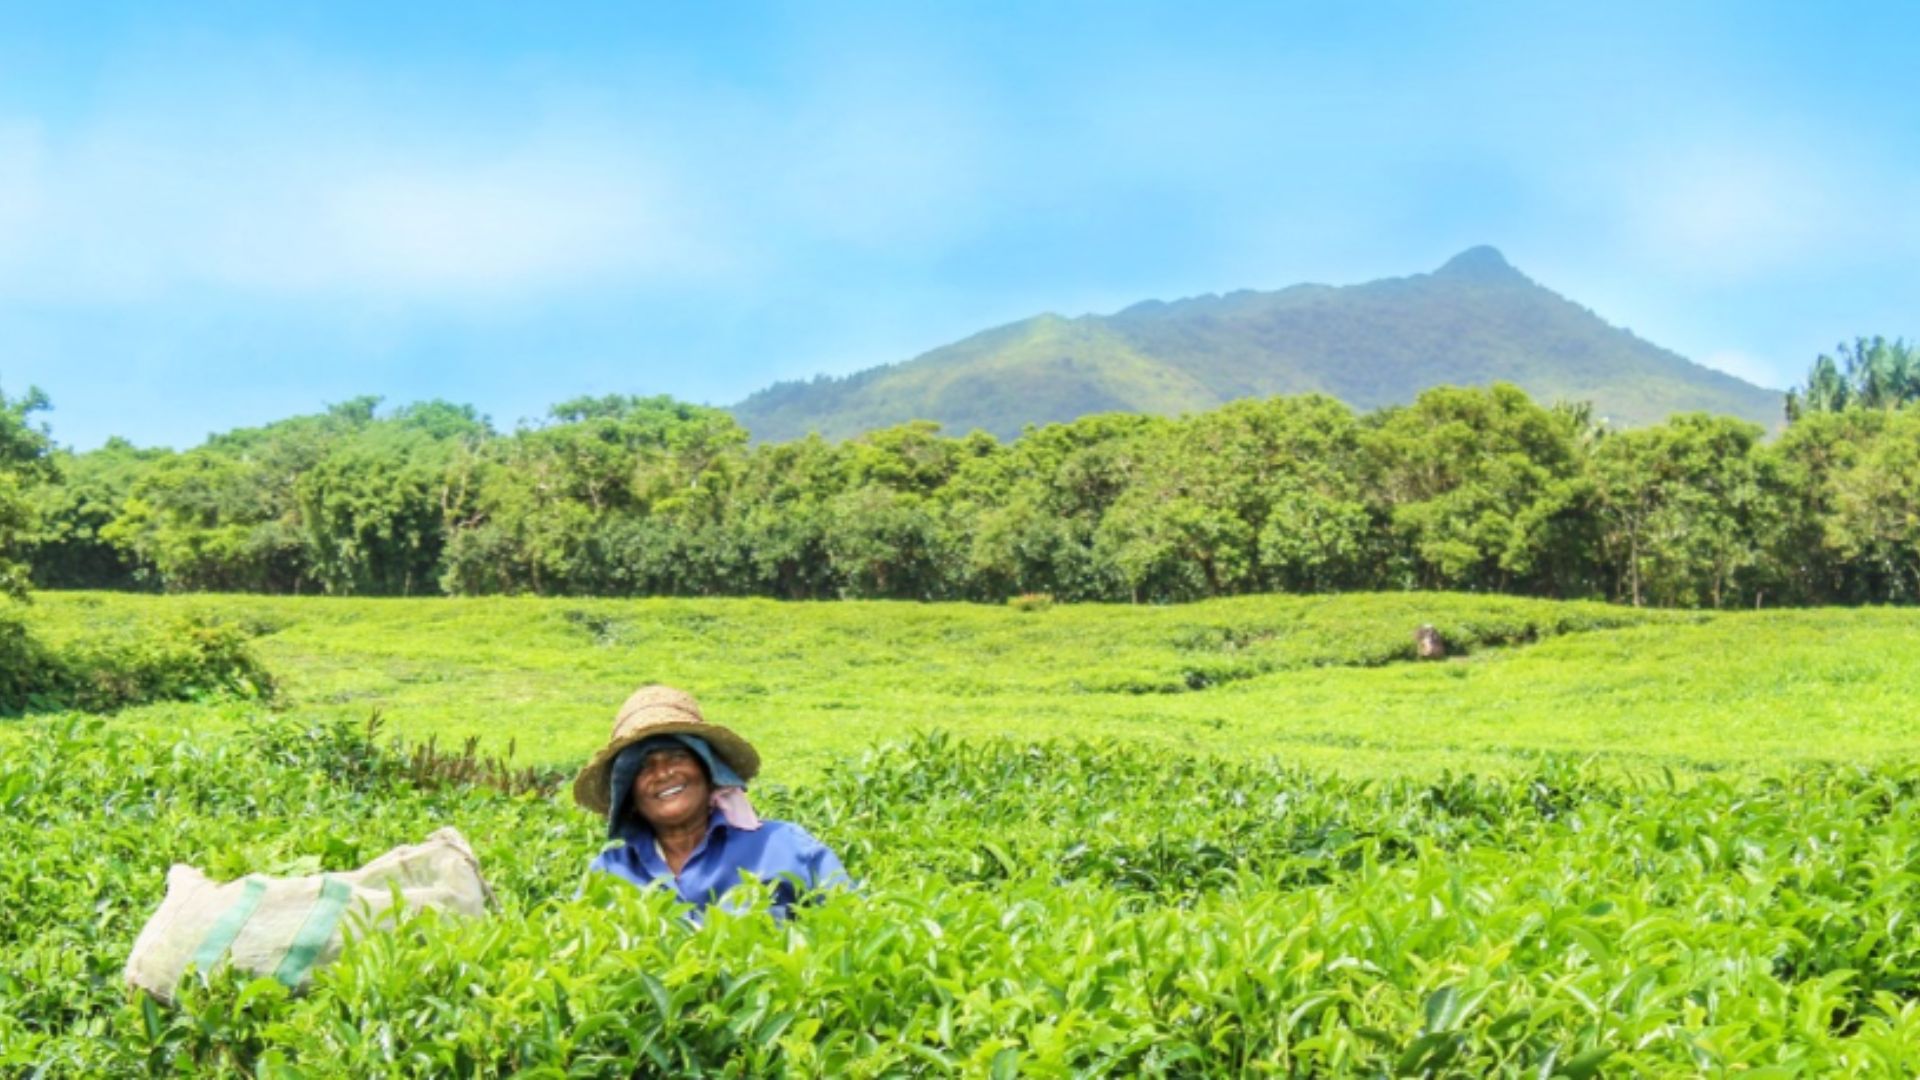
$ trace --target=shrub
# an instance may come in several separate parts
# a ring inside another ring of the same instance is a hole
[[[78,638],[55,649],[38,638],[18,616],[0,611],[0,714],[59,709],[105,712],[149,702],[227,696],[251,699],[271,698],[275,681],[248,646],[248,635],[237,627],[191,615],[164,624],[120,626],[102,634]]]
[[[0,607],[0,713],[18,713],[37,703],[56,683],[57,664],[40,640],[31,633],[22,619],[13,612]]]
[[[464,784],[424,790],[353,725],[255,724],[252,737],[151,731],[85,718],[42,725],[16,741],[0,785],[0,1009],[0,1073],[57,1075],[1165,1075],[1702,1075],[1751,1069],[1772,1074],[1912,1075],[1920,1065],[1919,944],[1908,928],[1920,885],[1910,866],[1920,832],[1920,771],[1804,768],[1762,782],[1629,780],[1554,761],[1518,777],[1376,782],[1098,743],[965,742],[935,735],[879,750],[802,790],[766,789],[764,811],[805,823],[841,852],[863,888],[776,923],[758,902],[694,923],[665,895],[578,873],[599,843],[599,824],[565,804]],[[223,972],[171,1013],[121,991],[117,971],[173,860],[195,862],[221,878],[352,866],[450,822],[471,836],[502,909],[482,923],[451,923],[424,911],[353,943],[304,998]]]

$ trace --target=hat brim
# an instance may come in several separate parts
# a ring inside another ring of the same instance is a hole
[[[751,781],[759,771],[760,761],[757,751],[743,738],[723,726],[697,721],[652,724],[617,737],[595,754],[576,776],[572,787],[575,803],[604,817],[610,810],[611,761],[622,749],[656,735],[683,734],[697,736],[707,741],[715,753],[745,781]]]

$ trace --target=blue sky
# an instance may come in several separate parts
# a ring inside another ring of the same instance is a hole
[[[1039,311],[1107,312],[1135,301],[1313,281],[1341,284],[1426,271],[1468,246],[1489,242],[1536,280],[1686,356],[1779,388],[1797,381],[1815,354],[1857,334],[1920,335],[1920,99],[1914,78],[1915,5],[1173,4],[87,4],[0,13],[0,393],[45,388],[56,439],[86,449],[115,434],[173,447],[369,393],[395,404],[436,397],[475,404],[504,428],[579,393],[661,393],[726,405],[777,379],[858,371]]]

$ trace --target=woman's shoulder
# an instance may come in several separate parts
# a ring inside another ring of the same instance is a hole
[[[761,828],[755,831],[764,843],[798,847],[817,847],[822,845],[807,829],[797,823],[788,821],[771,819],[761,819]]]
[[[650,884],[654,876],[643,861],[637,848],[630,842],[624,842],[608,847],[595,856],[589,865],[588,872],[604,872],[638,885]]]
[[[825,843],[796,823],[781,821],[763,821],[761,858],[768,866],[800,874],[812,887],[847,885],[851,882],[837,854]]]
[[[757,830],[771,836],[810,836],[806,829],[798,823],[782,820],[761,818],[760,822],[761,828]]]

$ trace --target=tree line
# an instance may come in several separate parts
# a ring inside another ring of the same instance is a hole
[[[1652,427],[1611,431],[1580,405],[1541,405],[1513,386],[1430,389],[1410,405],[1361,414],[1321,395],[1243,401],[1185,418],[1108,414],[1033,429],[1007,443],[980,432],[949,437],[928,421],[903,424],[840,443],[814,437],[757,446],[726,412],[661,397],[589,397],[558,404],[544,421],[501,433],[469,406],[427,401],[382,413],[375,398],[216,437],[186,452],[139,448],[119,439],[86,454],[52,450],[29,420],[45,398],[0,399],[0,554],[0,587],[92,588],[337,594],[750,595],[797,599],[868,597],[999,601],[1026,592],[1067,600],[1166,602],[1242,593],[1416,588],[1474,590],[1679,607],[1915,601],[1920,594],[1920,408],[1920,365],[1906,344],[1875,339],[1820,359],[1777,439],[1742,420],[1691,413]]]

